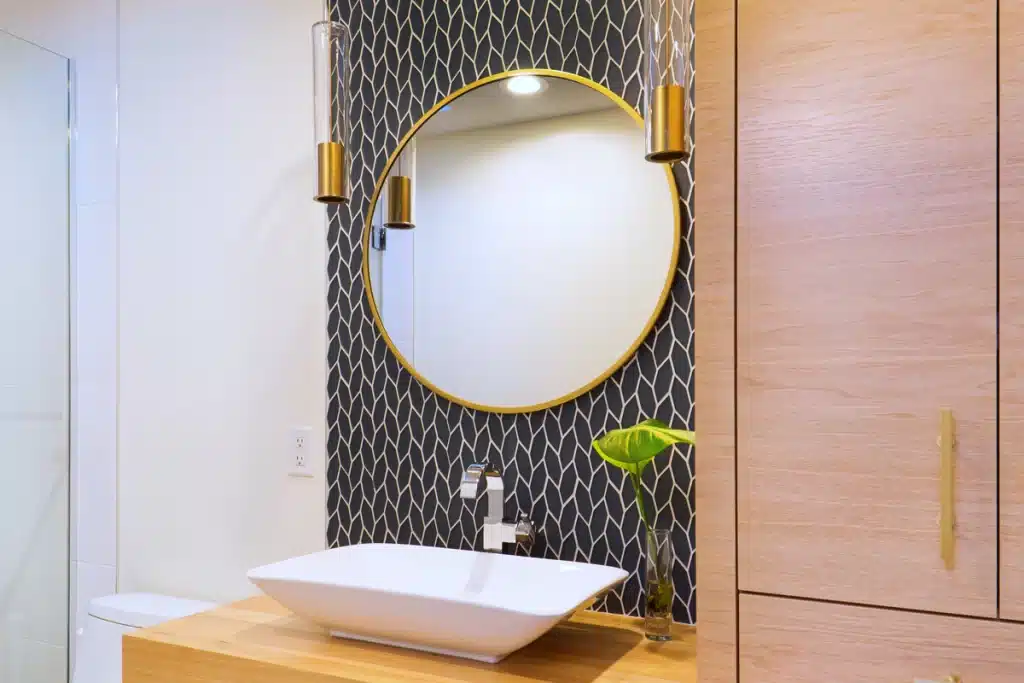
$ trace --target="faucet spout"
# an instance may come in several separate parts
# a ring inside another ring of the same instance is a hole
[[[464,471],[460,486],[460,497],[463,499],[473,500],[477,497],[487,474],[491,468],[487,462],[480,464],[472,464]]]
[[[501,552],[505,543],[515,544],[532,542],[535,533],[532,523],[524,517],[517,523],[505,522],[504,517],[504,484],[499,469],[485,462],[481,464],[472,464],[463,473],[460,485],[460,498],[474,501],[482,488],[486,488],[488,500],[486,514],[483,527],[483,546],[486,551]]]
[[[470,500],[475,499],[478,493],[479,487],[479,480],[475,481],[466,481],[464,476],[464,479],[460,487],[460,498]]]
[[[502,523],[504,516],[504,485],[501,476],[496,474],[487,473],[485,476],[488,501],[485,522],[496,523]]]

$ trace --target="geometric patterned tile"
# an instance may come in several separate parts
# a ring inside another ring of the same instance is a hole
[[[516,415],[482,413],[448,402],[422,387],[391,355],[370,317],[362,275],[361,232],[376,179],[401,136],[441,97],[488,74],[517,68],[540,67],[582,74],[606,86],[639,109],[641,102],[641,1],[489,0],[338,0],[331,5],[332,18],[346,22],[352,33],[352,202],[332,212],[328,230],[329,379],[328,384],[328,544],[332,547],[360,542],[383,541],[478,549],[482,505],[466,505],[456,494],[463,467],[484,457],[501,463],[507,487],[506,510],[528,512],[540,529],[532,555],[618,565],[633,573],[623,588],[606,599],[603,610],[641,615],[641,526],[628,483],[591,453],[590,441],[606,430],[654,416],[678,427],[693,427],[693,320],[692,167],[678,164],[676,172],[683,200],[684,227],[678,270],[670,300],[656,326],[635,357],[599,387],[573,401],[545,411]],[[657,525],[672,528],[675,551],[676,619],[692,623],[695,617],[693,474],[693,451],[679,449],[670,457],[661,457],[645,476],[657,503]]]

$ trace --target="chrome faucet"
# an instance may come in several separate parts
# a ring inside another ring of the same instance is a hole
[[[524,513],[517,522],[504,521],[504,485],[499,468],[486,463],[472,464],[464,471],[461,482],[460,493],[462,499],[475,500],[481,488],[481,484],[485,484],[487,495],[487,512],[484,519],[483,532],[483,546],[485,551],[501,552],[505,543],[524,544],[532,543],[535,538],[535,526]]]

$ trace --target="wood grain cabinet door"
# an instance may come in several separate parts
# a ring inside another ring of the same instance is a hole
[[[936,615],[752,595],[740,597],[741,683],[949,683],[958,677],[964,683],[1020,683],[1024,678],[1024,660],[1021,656],[1024,631],[1018,624],[941,615]]]
[[[1001,0],[1000,13],[1000,358],[1000,499],[1001,567],[1000,616],[1024,621],[1024,0]]]
[[[997,361],[996,0],[739,0],[738,33],[737,414],[738,571],[741,590],[961,614],[995,616],[997,608],[996,397]],[[951,409],[956,423],[955,482],[955,566],[949,570],[940,555],[940,409]]]

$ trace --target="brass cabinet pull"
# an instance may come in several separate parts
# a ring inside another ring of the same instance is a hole
[[[943,408],[940,412],[940,476],[939,480],[940,512],[940,552],[946,569],[951,570],[955,567],[955,461],[954,457],[956,446],[955,422],[951,409]],[[948,683],[958,683],[960,677],[949,677]]]
[[[958,675],[950,675],[938,681],[934,681],[919,679],[915,679],[914,683],[962,683],[962,678]]]

